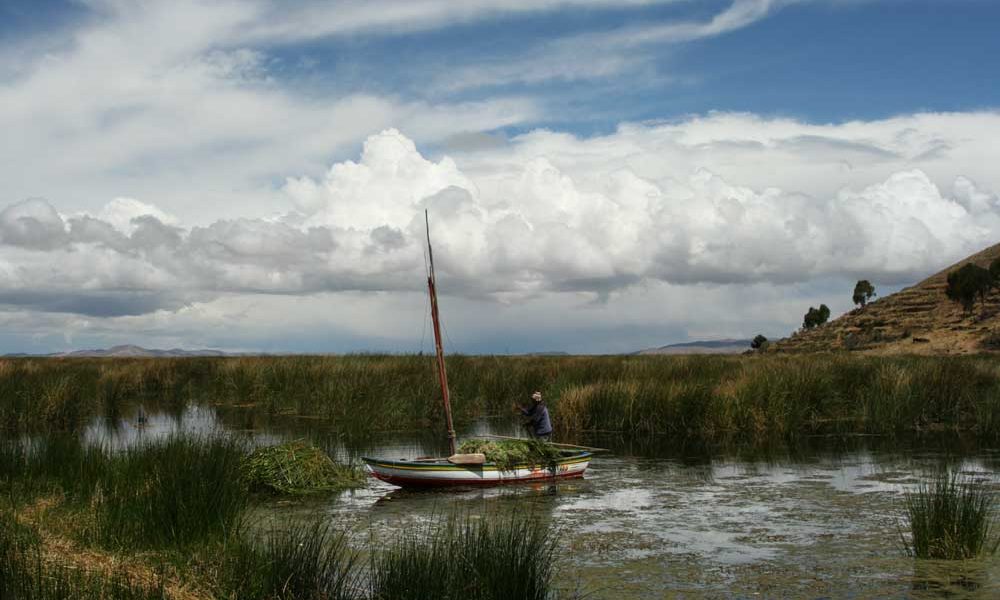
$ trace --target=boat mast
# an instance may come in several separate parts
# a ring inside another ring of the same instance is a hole
[[[440,326],[435,280],[434,265],[429,233],[429,219],[427,210],[425,210],[425,221],[429,262],[428,285],[436,351],[438,371],[446,419],[450,451],[452,455],[456,454],[456,437],[453,425],[450,404],[450,400]]]

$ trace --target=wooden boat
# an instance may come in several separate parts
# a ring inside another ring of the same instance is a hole
[[[388,483],[404,487],[476,486],[575,478],[582,477],[589,464],[592,454],[586,451],[563,451],[563,457],[551,465],[517,465],[508,470],[502,470],[492,463],[474,464],[455,464],[447,459],[425,460],[390,460],[371,458],[363,459],[373,476]]]
[[[450,400],[440,327],[433,260],[429,231],[429,221],[425,210],[429,267],[427,280],[437,359],[437,366],[451,454],[448,458],[405,460],[392,460],[379,458],[361,457],[372,476],[394,485],[412,487],[491,485],[582,477],[589,464],[592,453],[582,448],[560,450],[561,456],[550,464],[520,464],[504,469],[485,461],[483,454],[457,454],[454,429],[451,415]]]

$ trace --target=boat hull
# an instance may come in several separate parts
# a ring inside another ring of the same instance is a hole
[[[516,483],[577,478],[582,477],[589,464],[592,455],[588,452],[581,452],[558,460],[552,466],[530,465],[520,465],[508,470],[503,470],[490,463],[479,465],[457,465],[444,461],[397,461],[374,458],[363,458],[371,475],[376,478],[391,484],[403,487],[480,486],[500,485]]]

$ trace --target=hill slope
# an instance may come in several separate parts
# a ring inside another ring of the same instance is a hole
[[[986,268],[993,259],[1000,258],[1000,244],[990,247],[951,266],[917,284],[871,303],[863,309],[856,309],[827,324],[812,330],[799,332],[774,344],[772,350],[782,352],[805,352],[848,349],[877,353],[959,354],[1000,349],[1000,345],[990,348],[985,339],[996,331],[1000,340],[1000,292],[994,290],[987,298],[985,307],[978,302],[971,314],[964,312],[959,304],[949,300],[945,294],[947,274],[970,261]]]

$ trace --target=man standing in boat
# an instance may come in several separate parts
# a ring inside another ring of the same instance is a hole
[[[542,399],[542,395],[540,391],[535,391],[532,395],[532,404],[527,407],[515,404],[515,408],[525,417],[527,417],[525,424],[533,438],[550,441],[552,431],[552,427],[549,413]]]

